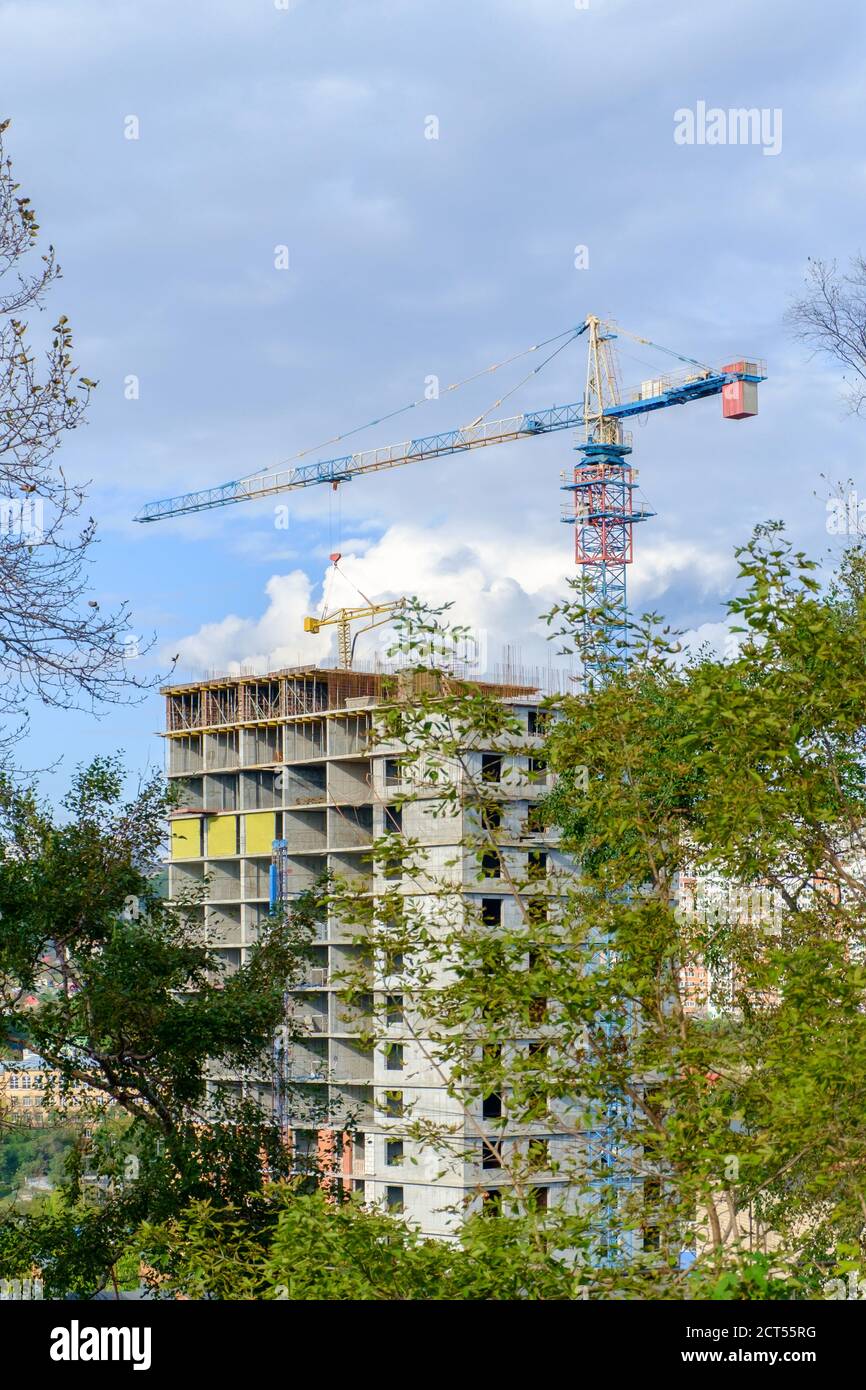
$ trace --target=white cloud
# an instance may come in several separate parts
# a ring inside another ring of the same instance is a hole
[[[305,199],[304,220],[312,226],[340,227],[343,239],[354,245],[369,241],[377,245],[398,241],[406,235],[410,225],[408,214],[402,202],[392,195],[361,192],[354,177],[343,176],[323,180]]]
[[[568,664],[556,655],[557,643],[547,640],[550,631],[542,617],[567,590],[568,560],[562,550],[553,551],[530,536],[510,540],[505,554],[499,536],[450,525],[431,530],[404,523],[391,526],[376,542],[343,543],[339,571],[324,568],[322,578],[329,611],[413,594],[434,607],[451,604],[447,620],[469,627],[477,634],[488,671],[503,661],[503,649],[510,647],[511,660],[530,667]],[[333,628],[317,636],[302,633],[304,615],[322,608],[322,588],[297,568],[287,575],[272,575],[265,587],[267,604],[261,616],[245,618],[232,614],[180,640],[181,665],[197,671],[255,669],[320,660],[336,650]],[[666,543],[645,549],[641,557],[641,581],[634,586],[635,605],[653,602],[682,581],[698,593],[722,595],[733,572],[729,556],[720,552]],[[360,660],[385,654],[392,637],[387,628],[359,636],[357,653]]]
[[[680,580],[685,581],[695,596],[725,593],[729,587],[736,569],[731,551],[670,540],[643,544],[644,537],[641,533],[634,568],[634,581],[632,589],[635,600],[642,605],[653,604]]]
[[[335,122],[342,121],[346,116],[360,108],[370,105],[374,98],[374,92],[369,82],[332,73],[299,83],[299,91],[308,116],[328,118]]]
[[[305,661],[314,662],[323,658],[329,650],[329,636],[303,634],[303,617],[311,611],[311,582],[303,571],[295,570],[288,574],[271,576],[265,587],[268,604],[259,618],[244,618],[232,613],[217,622],[205,624],[194,633],[174,644],[179,655],[177,679],[194,678],[207,673],[237,673],[243,670],[262,671]]]
[[[741,639],[737,634],[731,632],[728,626],[722,622],[706,623],[684,632],[681,639],[683,659],[705,649],[718,658],[731,658],[736,655]]]

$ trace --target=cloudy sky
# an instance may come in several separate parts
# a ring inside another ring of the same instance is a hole
[[[635,424],[635,463],[655,518],[638,529],[630,592],[635,608],[655,608],[695,633],[716,638],[733,577],[732,550],[759,520],[779,516],[814,554],[828,551],[823,475],[858,478],[864,425],[846,416],[838,373],[791,341],[782,321],[810,255],[844,261],[864,245],[863,6],[850,0],[819,7],[804,0],[732,0],[720,7],[679,0],[436,0],[146,0],[134,5],[91,0],[0,0],[0,67],[10,155],[65,268],[51,308],[70,315],[82,370],[100,381],[87,426],[66,441],[62,462],[73,478],[91,479],[90,508],[100,524],[93,590],[103,606],[128,597],[140,639],[155,632],[161,662],[179,653],[178,674],[324,656],[332,639],[303,636],[302,614],[319,610],[329,551],[341,550],[343,571],[370,597],[417,593],[483,629],[491,664],[510,642],[528,665],[549,661],[542,615],[570,574],[573,532],[561,524],[560,472],[570,466],[572,439],[560,434],[290,496],[287,527],[271,500],[147,527],[131,520],[143,502],[274,466],[309,448],[311,459],[346,452],[347,445],[314,446],[420,399],[433,375],[443,395],[351,438],[356,449],[467,423],[537,366],[540,352],[452,393],[443,388],[598,313],[686,355],[715,364],[754,355],[769,361],[757,420],[725,423],[715,399]],[[35,711],[29,765],[124,747],[133,768],[161,761],[161,701],[158,697],[103,717]],[[698,106],[778,110],[782,146],[677,144],[674,112]],[[579,399],[585,362],[574,344],[492,415]],[[624,339],[620,374],[627,385],[671,365]],[[588,268],[575,267],[575,247],[587,247]]]

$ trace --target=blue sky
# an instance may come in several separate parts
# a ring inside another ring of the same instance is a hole
[[[635,426],[635,463],[656,517],[638,530],[632,599],[714,639],[733,574],[732,550],[761,518],[782,517],[813,554],[827,552],[823,474],[859,478],[864,425],[846,415],[837,370],[807,357],[782,324],[809,255],[844,260],[863,246],[864,180],[861,4],[840,0],[828,11],[803,0],[734,0],[720,8],[682,0],[590,0],[585,10],[566,0],[306,0],[192,0],[111,6],[97,0],[0,0],[0,47],[9,152],[66,272],[50,307],[71,317],[82,370],[100,381],[87,426],[66,441],[61,462],[72,477],[92,479],[89,505],[100,526],[92,583],[102,605],[129,598],[137,634],[157,633],[161,659],[181,652],[180,675],[252,661],[290,662],[323,655],[328,644],[300,633],[301,614],[319,606],[329,550],[342,550],[344,570],[366,594],[454,598],[458,616],[485,629],[491,662],[511,640],[528,663],[548,661],[541,615],[570,573],[571,531],[560,524],[559,473],[570,465],[570,440],[564,434],[387,473],[343,487],[291,495],[289,530],[277,529],[271,502],[143,528],[130,519],[144,501],[266,468],[423,395],[427,376],[448,384],[596,314],[711,364],[757,354],[770,365],[757,420],[725,423],[718,400],[660,413]],[[64,757],[50,788],[92,752],[123,748],[133,769],[161,761],[162,702],[157,698],[103,716],[34,710],[33,737],[21,757],[33,767]],[[679,146],[673,140],[675,110],[697,104],[781,110],[782,151],[770,157],[758,146]],[[354,438],[359,448],[466,423],[520,379],[522,363]],[[572,346],[494,415],[580,398],[583,355]],[[620,362],[625,385],[662,364],[631,344]],[[588,246],[589,269],[574,268],[575,245]],[[275,246],[288,246],[289,270],[274,268]],[[123,137],[128,116],[138,118],[139,139]],[[124,381],[135,375],[140,398],[125,399]],[[428,116],[439,120],[439,139],[424,138]]]

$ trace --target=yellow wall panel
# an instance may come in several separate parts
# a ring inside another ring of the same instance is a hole
[[[271,812],[259,812],[245,816],[245,854],[270,854],[272,850],[272,843],[275,836],[275,814]]]
[[[179,859],[198,857],[201,853],[201,818],[190,818],[174,821],[171,825],[171,859]]]
[[[216,858],[235,855],[237,851],[237,817],[231,814],[208,817],[207,828],[207,853],[209,858]]]

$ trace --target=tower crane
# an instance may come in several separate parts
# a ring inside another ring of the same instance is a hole
[[[569,342],[587,334],[587,362],[583,400],[494,420],[481,416],[460,428],[346,455],[249,475],[223,484],[148,503],[135,520],[150,523],[324,484],[334,487],[375,472],[564,430],[578,431],[577,460],[560,484],[571,500],[563,519],[575,527],[575,561],[582,571],[584,603],[601,609],[604,615],[600,645],[586,663],[587,676],[602,679],[611,666],[626,665],[628,649],[627,567],[633,562],[633,527],[654,514],[637,496],[637,475],[630,461],[631,440],[623,425],[630,418],[713,396],[722,396],[723,418],[740,420],[757,414],[757,386],[767,378],[763,361],[742,358],[714,368],[590,315],[567,334]],[[620,388],[615,343],[620,334],[672,355],[681,364],[676,373],[656,376],[625,392]],[[304,630],[314,633],[330,622],[338,626],[341,665],[351,667],[350,622],[371,617],[371,628],[402,606],[404,600],[356,609],[344,608],[329,616],[304,619]],[[275,912],[286,897],[285,871],[288,843],[275,840],[270,879],[271,910]],[[619,1165],[614,1129],[618,1102],[611,1104],[600,1138],[612,1178]],[[607,1199],[605,1225],[612,1223],[611,1201]],[[280,1123],[284,1122],[284,1103],[280,1101]]]
[[[338,658],[340,668],[348,670],[352,668],[355,643],[359,635],[383,624],[406,607],[407,599],[400,599],[376,604],[366,599],[364,606],[341,608],[328,615],[325,608],[321,617],[304,616],[303,631],[317,634],[323,626],[336,625],[338,629]],[[371,619],[365,626],[358,629],[353,637],[351,633],[351,623]],[[341,556],[338,551],[329,557],[336,571]]]
[[[277,469],[145,504],[135,519],[145,524],[323,484],[335,486],[372,473],[563,430],[578,430],[577,461],[560,485],[573,499],[562,519],[575,527],[575,560],[582,572],[586,605],[600,608],[605,613],[601,644],[587,665],[590,674],[601,675],[605,666],[626,664],[628,621],[626,573],[633,559],[633,526],[655,514],[636,497],[637,475],[630,462],[631,440],[623,426],[630,418],[720,395],[725,419],[743,419],[757,414],[757,385],[767,377],[763,361],[742,359],[714,368],[591,315],[569,333],[568,342],[587,334],[588,351],[583,401],[492,420],[481,417],[460,428],[343,456]],[[625,392],[620,387],[614,342],[621,335],[668,354],[683,364],[677,372],[654,377]],[[341,660],[346,656],[346,641],[341,634]],[[347,618],[361,616],[346,609]],[[342,622],[337,613],[329,621]],[[307,619],[321,626],[323,619]]]

